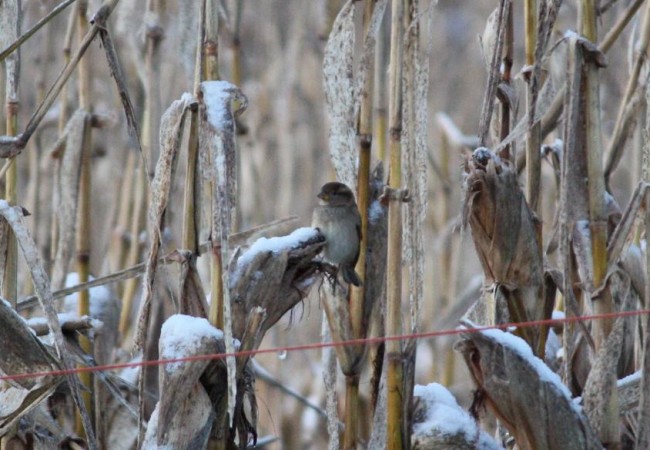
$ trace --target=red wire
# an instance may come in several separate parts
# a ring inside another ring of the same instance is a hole
[[[389,336],[357,339],[337,342],[315,343],[227,353],[197,355],[180,358],[143,361],[109,364],[97,366],[88,366],[49,371],[17,374],[0,376],[0,381],[16,380],[49,376],[61,376],[79,373],[115,370],[129,368],[161,365],[182,362],[190,362],[223,359],[229,357],[252,356],[259,354],[278,353],[320,349],[376,343],[399,340],[421,339],[479,332],[492,329],[503,329],[511,327],[517,327],[521,328],[545,325],[556,325],[583,321],[635,316],[650,314],[650,309],[629,311],[579,316],[567,317],[559,319],[549,319],[517,323],[509,323],[490,326],[482,326],[470,329],[461,327],[455,329],[405,334],[397,336]]]

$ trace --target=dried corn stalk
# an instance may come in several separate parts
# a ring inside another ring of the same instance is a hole
[[[471,375],[478,389],[475,399],[480,403],[473,406],[478,409],[484,403],[502,422],[515,439],[518,446],[525,450],[549,450],[561,448],[586,449],[598,449],[602,448],[598,439],[584,415],[574,403],[568,390],[562,383],[561,379],[545,365],[543,361],[534,356],[526,343],[515,336],[499,330],[472,331],[473,324],[466,322],[470,330],[462,335],[462,340],[455,346],[463,355],[470,370]]]
[[[511,321],[516,322],[534,321],[549,318],[553,305],[544,298],[543,259],[537,239],[537,219],[528,206],[519,186],[515,169],[508,161],[502,161],[496,154],[485,148],[478,148],[465,166],[463,221],[465,226],[469,225],[476,250],[484,272],[486,286],[497,295],[504,295]],[[545,336],[545,328],[528,328],[517,330],[537,353],[543,355]]]

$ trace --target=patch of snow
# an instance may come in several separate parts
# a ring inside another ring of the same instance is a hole
[[[382,205],[378,200],[374,200],[371,204],[368,211],[368,217],[369,223],[374,224],[378,222],[385,214],[385,209]]]
[[[196,350],[201,344],[202,339],[207,338],[212,338],[220,341],[224,336],[223,332],[210,324],[207,319],[180,314],[176,314],[169,317],[163,324],[159,343],[160,349],[160,357],[163,359],[177,359],[189,356],[194,355]],[[167,368],[174,368],[178,367],[183,363],[177,362],[167,364]]]
[[[639,370],[617,381],[618,388],[619,387],[624,386],[624,385],[635,382],[641,379],[641,370]]]
[[[135,366],[127,367],[121,370],[120,374],[120,378],[134,386],[137,386],[138,376],[141,366],[137,365]],[[140,355],[128,361],[131,363],[140,363],[142,360],[142,356]]]
[[[188,92],[184,92],[181,97],[181,101],[185,103],[193,103],[197,101],[193,94]]]
[[[554,310],[551,317],[554,320],[564,320],[566,317],[566,315],[564,311]]]
[[[233,120],[229,110],[230,104],[231,90],[238,88],[235,85],[229,82],[221,80],[216,81],[205,81],[201,83],[201,89],[203,93],[203,100],[206,107],[207,116],[208,120],[213,127],[218,130],[222,130],[227,125],[225,121]]]
[[[562,382],[560,376],[551,370],[543,361],[533,354],[532,350],[527,342],[517,336],[507,333],[497,329],[488,329],[479,331],[502,345],[506,346],[528,362],[539,376],[540,380],[554,386],[557,391],[566,398],[569,403],[573,405],[575,410],[578,414],[582,413],[581,407],[575,403],[569,390]]]
[[[245,251],[239,258],[237,262],[237,268],[236,273],[231,276],[230,281],[231,286],[235,285],[238,279],[242,269],[249,265],[251,261],[255,258],[257,254],[268,252],[278,254],[282,252],[299,246],[304,242],[316,237],[318,233],[316,229],[309,227],[303,227],[295,230],[290,234],[285,236],[266,238],[262,237],[255,241],[248,250]]]
[[[413,434],[426,435],[432,433],[452,436],[463,434],[468,442],[475,442],[478,436],[477,448],[484,449],[500,448],[495,440],[485,432],[477,427],[476,421],[465,410],[461,408],[452,394],[443,386],[437,383],[431,383],[425,386],[416,385],[414,389],[414,395],[426,403],[427,414],[424,421],[413,425]]]
[[[579,38],[580,36],[576,31],[572,30],[567,30],[564,34],[564,38],[567,39],[569,39],[575,37]]]
[[[97,286],[89,289],[90,316],[94,318],[101,317],[108,306],[113,307],[116,300],[111,290],[106,286]],[[76,313],[78,301],[78,292],[69,295],[65,297],[64,306],[64,310],[68,313]],[[77,272],[67,273],[65,283],[65,287],[72,287],[79,284],[79,277]],[[95,280],[93,276],[89,276],[89,281]]]
[[[562,349],[562,343],[559,337],[555,332],[553,328],[549,328],[546,342],[545,347],[545,358],[549,363],[556,364],[559,350]],[[555,365],[552,366],[555,367]]]

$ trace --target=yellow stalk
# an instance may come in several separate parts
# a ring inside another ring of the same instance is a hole
[[[389,175],[389,185],[394,194],[401,186],[401,168],[402,78],[404,15],[408,0],[392,0],[389,90],[389,148],[390,152]],[[391,195],[389,202],[388,225],[387,280],[387,304],[386,331],[389,336],[397,336],[402,334],[401,311],[401,301],[402,279],[401,275],[402,259],[402,223],[401,202],[396,195]],[[386,343],[387,353],[387,450],[402,450],[404,436],[402,410],[402,400],[404,399],[403,384],[402,350],[400,341],[392,340]]]

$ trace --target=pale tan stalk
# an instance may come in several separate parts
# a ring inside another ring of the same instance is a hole
[[[86,123],[84,127],[83,144],[81,160],[77,233],[76,237],[77,269],[79,282],[84,283],[88,281],[90,273],[91,195],[91,166],[92,139],[90,123]],[[81,108],[92,114],[91,93],[91,77],[89,56],[80,60],[78,67],[78,77],[79,103]],[[82,397],[91,417],[93,417],[93,381],[92,376],[88,371],[79,375],[81,382],[86,388],[82,393]],[[78,35],[81,41],[89,29],[86,15],[88,5],[87,1],[79,1],[77,12],[77,21]],[[78,295],[78,313],[80,317],[90,316],[90,302],[88,290],[81,290]],[[86,336],[79,336],[79,343],[84,352],[89,355],[93,354],[92,344]],[[84,435],[85,431],[79,413],[76,417],[76,430],[79,435]]]
[[[605,196],[605,187],[603,173],[599,90],[598,69],[593,62],[587,62],[583,86],[586,106],[585,117],[587,156],[589,221],[591,234],[593,269],[593,286],[599,289],[605,282],[608,258],[607,249],[607,215],[604,202]],[[618,423],[619,413],[617,391],[615,387],[616,380],[614,376],[610,382],[615,384],[606,403],[608,409],[602,413],[609,419],[602,420],[605,425],[600,429],[599,438],[609,448],[620,449],[620,428]],[[592,42],[597,42],[597,19],[596,14],[597,4],[596,0],[581,0],[580,5],[580,33]],[[592,333],[597,352],[603,347],[613,327],[614,319],[594,321]],[[613,313],[615,309],[609,288],[605,288],[593,301],[595,314]]]
[[[389,175],[389,184],[392,194],[389,200],[387,269],[387,305],[386,332],[388,336],[397,336],[402,334],[402,291],[402,219],[401,202],[397,193],[402,184],[401,163],[402,104],[402,76],[403,54],[404,17],[408,4],[408,0],[392,0],[391,15],[391,31],[389,89],[389,148],[390,152]],[[406,431],[403,428],[402,401],[404,397],[403,386],[402,346],[400,340],[391,340],[386,344],[387,354],[387,448],[391,450],[402,450]]]

